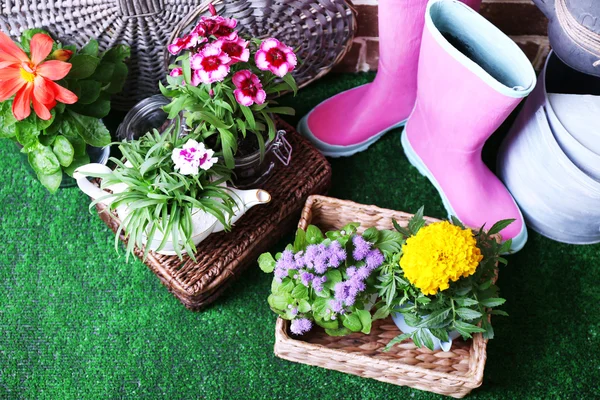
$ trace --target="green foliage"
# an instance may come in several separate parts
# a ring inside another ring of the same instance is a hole
[[[51,110],[52,118],[47,121],[41,120],[33,111],[29,117],[17,122],[12,113],[13,98],[0,103],[0,126],[3,126],[0,137],[13,139],[23,147],[23,152],[28,154],[29,161],[41,182],[53,194],[60,185],[64,172],[71,176],[75,168],[89,162],[89,158],[86,153],[86,145],[101,147],[107,146],[111,141],[110,134],[100,119],[106,116],[110,110],[110,96],[122,90],[127,76],[127,67],[123,61],[129,56],[129,48],[123,45],[119,45],[100,55],[97,40],[93,39],[78,52],[75,46],[64,46],[58,42],[54,42],[53,50],[66,49],[74,51],[68,62],[72,64],[70,72],[59,84],[70,90],[78,96],[78,100],[75,104],[67,105],[59,103]],[[32,29],[24,32],[21,37],[21,46],[26,52],[30,52],[30,41],[36,33],[49,33],[41,29]],[[54,57],[52,52],[47,59]]]
[[[174,170],[174,164],[171,158],[173,149],[182,147],[187,140],[194,139],[195,135],[179,136],[179,124],[174,124],[161,135],[156,129],[135,141],[119,143],[119,147],[124,159],[110,158],[117,166],[111,174],[89,174],[102,179],[102,188],[117,184],[126,184],[127,190],[94,200],[90,208],[100,201],[111,200],[110,209],[115,209],[121,205],[126,206],[129,213],[124,219],[115,238],[115,247],[118,248],[120,231],[124,231],[128,237],[127,258],[133,253],[135,246],[142,248],[144,244],[152,242],[159,232],[164,237],[156,250],[162,250],[169,240],[173,242],[176,253],[181,258],[183,248],[193,259],[195,251],[193,236],[192,214],[198,210],[212,215],[228,229],[235,202],[226,187],[220,185],[228,179],[228,171],[221,166],[216,165],[208,171],[201,170],[198,175],[183,175]],[[150,247],[146,246],[144,258]]]
[[[390,341],[386,348],[388,350],[395,344],[410,338],[419,346],[434,348],[429,333],[443,341],[447,340],[449,331],[457,330],[464,339],[472,337],[472,333],[481,332],[486,339],[493,339],[493,330],[488,317],[493,314],[506,315],[503,311],[491,309],[504,303],[504,299],[498,297],[498,287],[494,285],[497,263],[502,258],[498,255],[507,247],[498,243],[494,235],[510,224],[511,220],[497,222],[488,233],[482,229],[474,233],[478,248],[482,251],[483,258],[474,274],[451,283],[449,288],[434,295],[426,296],[406,279],[400,266],[401,252],[386,252],[386,262],[379,268],[378,285],[380,300],[376,305],[375,319],[382,319],[395,312],[401,313],[409,326],[417,329],[411,333],[405,333]],[[422,207],[409,222],[405,228],[394,221],[394,225],[397,231],[406,238],[416,234],[425,224]],[[464,229],[463,225],[454,217],[452,223]]]

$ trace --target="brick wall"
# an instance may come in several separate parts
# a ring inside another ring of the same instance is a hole
[[[483,0],[481,14],[513,39],[523,50],[532,62],[536,69],[540,69],[549,51],[549,45],[547,37],[547,21],[544,15],[538,9],[531,0]],[[335,70],[341,72],[364,72],[377,69],[378,53],[377,0],[354,0],[353,3],[357,12],[358,29],[351,49]]]

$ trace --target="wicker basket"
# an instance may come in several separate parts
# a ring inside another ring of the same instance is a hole
[[[342,337],[330,337],[319,327],[300,337],[291,337],[289,330],[289,322],[280,318],[277,322],[276,329],[275,354],[279,357],[292,361],[326,368],[394,384],[406,386],[459,398],[465,397],[472,389],[481,386],[486,358],[487,339],[476,333],[470,341],[455,340],[450,351],[434,351],[424,348],[417,348],[410,339],[394,346],[389,352],[382,351],[388,342],[401,333],[390,318],[374,321],[370,335],[355,333]],[[392,217],[404,227],[412,216],[411,214],[362,205],[353,202],[334,199],[322,196],[310,196],[304,208],[299,225],[303,230],[311,223],[324,230],[339,229],[350,222],[361,222],[361,230],[374,226],[380,229],[392,229]],[[436,219],[426,218],[429,223]]]
[[[253,207],[237,222],[231,232],[211,234],[202,244],[195,255],[197,263],[185,254],[183,262],[176,256],[161,255],[150,251],[145,263],[158,277],[161,281],[187,308],[196,311],[214,301],[234,278],[239,276],[242,270],[255,262],[259,255],[277,243],[282,236],[293,229],[304,203],[310,194],[324,193],[328,190],[331,179],[331,168],[327,160],[290,126],[279,119],[277,124],[280,129],[287,130],[286,138],[293,147],[292,159],[288,168],[278,164],[263,187],[273,196],[270,204]],[[99,204],[97,208],[101,218],[113,231],[117,231],[119,222],[115,215],[108,214],[104,205]],[[135,248],[135,253],[141,260],[143,256],[143,250]]]
[[[82,46],[92,37],[98,38],[101,51],[118,43],[128,44],[131,48],[128,80],[122,93],[114,98],[114,108],[126,110],[142,99],[158,92],[158,81],[165,78],[166,72],[164,62],[166,44],[174,31],[181,28],[181,21],[190,16],[197,16],[207,9],[207,4],[199,0],[112,0],[72,1],[34,0],[27,2],[16,0],[4,0],[0,6],[0,29],[15,38],[24,30],[32,28],[45,28],[63,42]],[[276,36],[294,48],[300,47],[299,55],[305,63],[293,73],[299,85],[302,86],[328,72],[343,56],[349,49],[356,26],[354,14],[344,0],[229,0],[225,2],[216,0],[217,7],[225,16],[237,18],[246,29],[258,36]]]

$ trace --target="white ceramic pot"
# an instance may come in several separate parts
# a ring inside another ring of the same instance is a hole
[[[263,190],[240,190],[232,188],[227,188],[237,204],[231,217],[231,224],[235,223],[247,210],[256,205],[269,203],[271,199],[270,194]],[[109,195],[109,193],[90,182],[87,177],[92,175],[113,173],[111,169],[101,164],[88,164],[75,169],[74,176],[80,189],[94,200]],[[192,209],[192,239],[196,246],[212,233],[223,231],[225,227],[212,215],[199,209]],[[163,233],[157,230],[152,242],[144,244],[152,250],[156,251],[164,238]],[[156,253],[168,255],[176,255],[175,244],[169,239],[163,248]],[[116,210],[118,217],[123,222],[131,212],[126,205],[119,205]],[[121,193],[129,187],[124,182],[106,187],[114,193]],[[100,201],[108,207],[114,201],[110,198]],[[177,246],[185,253],[181,242]],[[144,235],[143,240],[148,240]]]
[[[453,340],[459,337],[460,333],[458,331],[454,330],[448,333],[449,341],[442,341],[433,335],[428,329],[424,329],[433,341],[434,345],[434,350],[442,350],[446,352],[450,351],[452,344]],[[405,321],[403,314],[399,313],[392,313],[392,318],[397,327],[404,333],[412,333],[418,329],[408,325]]]

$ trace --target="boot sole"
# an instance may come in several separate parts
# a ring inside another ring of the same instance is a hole
[[[406,124],[407,120],[402,121],[387,128],[377,134],[362,142],[357,144],[345,146],[339,145],[332,145],[322,141],[313,135],[308,126],[307,120],[310,115],[310,113],[303,117],[298,124],[297,129],[301,134],[311,141],[312,144],[324,155],[332,158],[347,157],[366,150],[370,146],[382,137],[384,134],[393,129],[402,127]]]
[[[428,169],[421,159],[416,153],[408,140],[406,127],[401,136],[401,143],[408,161],[418,170],[420,174],[426,177],[434,186],[438,192],[442,200],[444,206],[448,214],[448,220],[452,215],[457,216],[451,205],[437,181],[433,175]],[[518,235],[512,239],[512,244],[509,253],[504,253],[503,255],[514,253],[520,251],[526,244],[528,237],[526,226],[524,222],[523,215],[513,199],[513,201],[517,207],[521,220],[523,221],[522,228]]]

